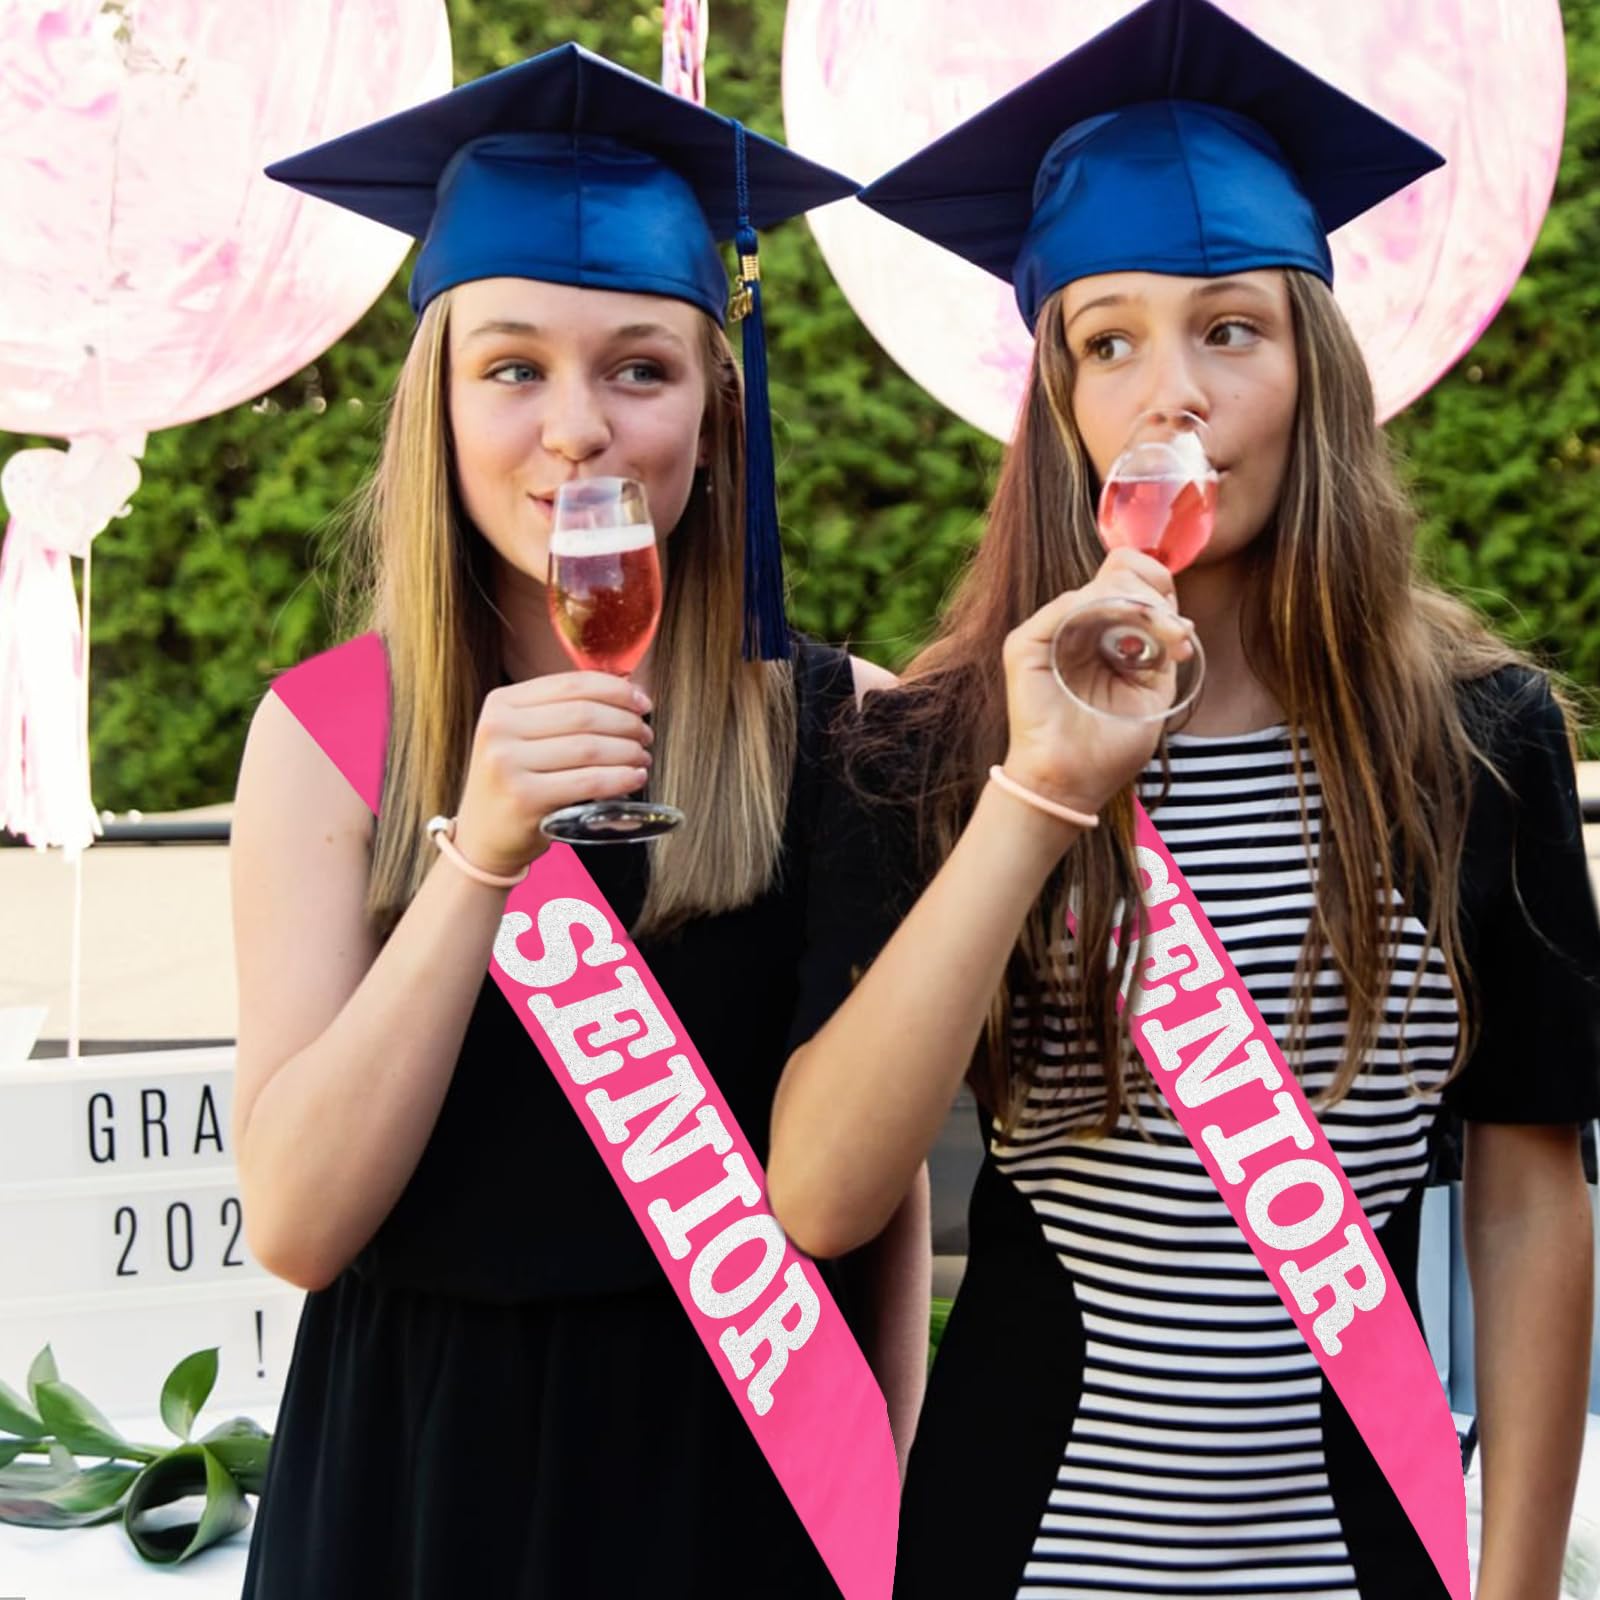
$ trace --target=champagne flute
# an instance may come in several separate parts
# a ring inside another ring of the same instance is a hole
[[[1098,530],[1107,549],[1134,548],[1154,556],[1175,573],[1190,565],[1209,541],[1214,527],[1218,496],[1218,473],[1209,458],[1206,424],[1190,411],[1162,410],[1142,413],[1104,481],[1098,508]],[[1204,677],[1204,654],[1196,639],[1191,657],[1175,664],[1152,626],[1160,611],[1153,604],[1130,598],[1110,597],[1084,603],[1061,621],[1052,640],[1051,668],[1061,689],[1086,711],[1114,720],[1133,722],[1163,721],[1177,716],[1193,705]],[[1155,689],[1170,670],[1174,677],[1172,702],[1154,711],[1124,710],[1114,704],[1122,688]]]
[[[549,613],[555,633],[577,669],[607,671],[624,677],[638,665],[654,638],[662,607],[662,580],[655,535],[642,485],[628,478],[601,477],[571,481],[561,486],[555,499],[546,588]],[[639,842],[670,832],[684,822],[684,814],[675,807],[652,801],[612,799],[585,802],[555,810],[543,819],[540,830],[551,839],[576,844]]]

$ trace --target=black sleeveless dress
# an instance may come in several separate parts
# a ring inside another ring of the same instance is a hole
[[[437,1124],[409,1185],[368,1247],[334,1284],[307,1297],[256,1521],[244,1589],[245,1600],[635,1600],[836,1600],[838,1593],[596,1152],[504,996],[486,975]],[[767,1158],[769,1115],[801,987],[834,991],[833,955],[807,941],[808,876],[829,722],[853,694],[846,655],[802,642],[795,661],[800,736],[778,882],[753,904],[638,945],[762,1162]],[[646,888],[647,848],[590,849],[583,861],[624,925],[635,919]],[[840,1274],[827,1280],[849,1317]]]

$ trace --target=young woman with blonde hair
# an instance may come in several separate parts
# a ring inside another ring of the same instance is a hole
[[[546,847],[544,819],[579,802],[644,796],[679,807],[687,820],[670,837],[586,851],[583,858],[760,1156],[798,984],[812,961],[805,916],[821,766],[834,720],[876,670],[786,633],[771,552],[750,552],[741,381],[721,325],[728,283],[714,240],[733,233],[735,150],[749,163],[749,209],[766,224],[854,186],[569,45],[274,168],[287,182],[425,237],[411,286],[421,320],[395,390],[381,461],[359,515],[370,633],[285,674],[255,716],[240,778],[233,847],[241,1014],[234,1124],[250,1242],[269,1269],[309,1289],[253,1544],[246,1593],[258,1600],[489,1596],[830,1596],[838,1592],[559,1085],[487,971],[510,885]],[[562,486],[612,476],[642,484],[666,578],[659,635],[630,677],[571,669],[546,607],[553,507]],[[903,1446],[920,1393],[928,1309],[921,1197],[834,1288],[869,1350]],[[376,819],[349,775],[364,760],[384,777]],[[438,849],[424,826],[435,813],[453,817]]]
[[[1198,0],[1155,0],[864,191],[865,202],[1011,280],[1038,342],[1028,391],[981,545],[940,629],[895,690],[867,697],[856,781],[829,792],[831,935],[867,970],[848,996],[813,994],[775,1106],[770,1181],[774,1210],[800,1245],[826,1257],[870,1237],[899,1202],[966,1076],[983,1106],[988,1153],[971,1202],[969,1264],[933,1372],[905,1489],[896,1591],[904,1600],[1196,1596],[1417,1600],[1446,1593],[1435,1566],[1139,1053],[1120,1003],[1147,927],[1133,845],[1134,797],[1142,801],[1281,1047],[1413,1307],[1420,1200],[1442,1105],[1467,1118],[1467,1251],[1474,1275],[1485,1496],[1483,1600],[1555,1600],[1586,1408],[1592,1245],[1577,1126],[1600,1110],[1600,943],[1577,812],[1569,728],[1546,680],[1412,569],[1415,519],[1390,465],[1361,354],[1332,297],[1326,233],[1438,164],[1432,153]],[[1219,487],[1210,545],[1177,575],[1147,553],[1100,546],[1095,497],[1139,415],[1186,411],[1205,423]],[[1102,686],[1104,715],[1068,697],[1051,662],[1057,625],[1088,600],[1141,601],[1170,652],[1164,670]],[[1207,673],[1191,713],[1163,729],[1192,643],[1203,644]]]

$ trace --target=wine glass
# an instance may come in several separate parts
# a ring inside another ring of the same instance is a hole
[[[1142,413],[1106,476],[1098,507],[1098,530],[1107,549],[1133,548],[1154,556],[1174,573],[1190,565],[1212,536],[1218,499],[1218,474],[1209,457],[1206,424],[1190,411],[1161,410]],[[1157,606],[1132,598],[1108,597],[1084,603],[1062,619],[1052,640],[1051,665],[1058,684],[1069,697],[1092,714],[1127,722],[1165,721],[1186,711],[1198,694],[1204,675],[1204,655],[1196,639],[1191,657],[1175,664],[1151,625],[1159,614]],[[1129,711],[1113,705],[1119,687],[1155,688],[1172,671],[1174,696],[1167,706],[1153,711]]]
[[[655,535],[642,486],[631,478],[597,477],[563,483],[555,498],[546,589],[549,613],[555,633],[577,668],[626,675],[637,666],[653,640],[662,609],[662,580]],[[549,838],[575,844],[638,842],[670,832],[686,820],[678,808],[652,801],[609,799],[579,803],[550,812],[541,823],[541,831]]]

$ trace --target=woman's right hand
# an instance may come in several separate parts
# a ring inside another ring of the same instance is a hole
[[[648,776],[654,732],[642,718],[650,708],[648,697],[621,676],[594,671],[551,674],[492,690],[485,698],[476,729],[468,772],[457,814],[455,841],[466,859],[492,873],[514,874],[540,854],[548,842],[538,827],[545,816],[563,807],[589,800],[622,798],[636,793]]]
[[[1051,669],[1051,648],[1056,629],[1067,615],[1088,602],[1121,596],[1143,601],[1158,609],[1151,628],[1168,648],[1167,664],[1148,685],[1121,679],[1096,660],[1077,664],[1077,670],[1100,677],[1093,699],[1124,713],[1143,714],[1160,711],[1175,700],[1176,663],[1192,654],[1192,625],[1177,614],[1172,574],[1152,557],[1126,548],[1110,552],[1092,581],[1080,589],[1061,594],[1021,624],[1007,638],[1004,649],[1010,740],[1003,770],[1017,782],[1046,797],[1093,814],[1136,777],[1155,749],[1162,728],[1160,721],[1094,715],[1063,692]]]

